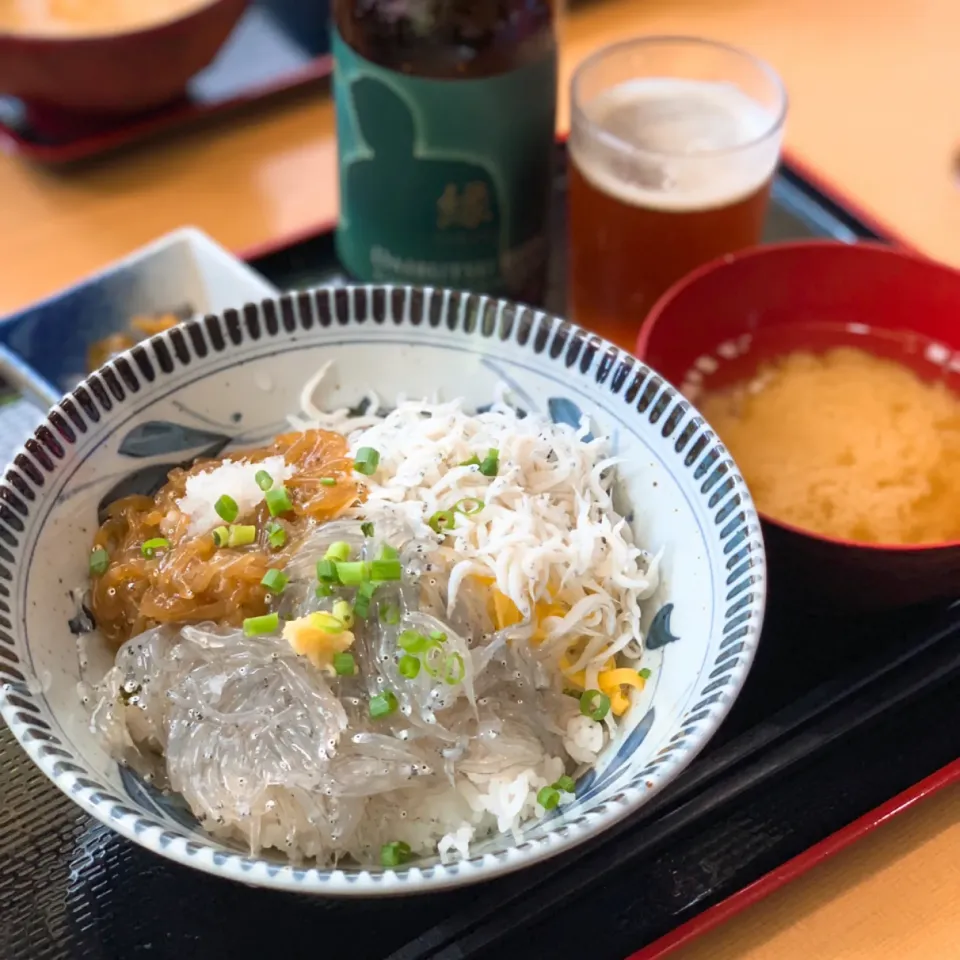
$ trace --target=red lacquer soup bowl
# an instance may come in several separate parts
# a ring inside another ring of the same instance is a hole
[[[960,395],[960,273],[930,260],[882,245],[818,241],[769,245],[733,254],[700,268],[679,282],[656,303],[640,331],[636,354],[681,389],[694,402],[705,390],[721,388],[750,377],[761,362],[800,349],[819,352],[838,346],[851,346],[907,364],[925,379],[943,381]],[[960,542],[907,546],[861,543],[820,535],[774,519],[762,513],[773,584],[814,605],[851,610],[869,610],[960,596]]]
[[[59,113],[113,117],[133,114],[165,104],[183,94],[189,79],[210,63],[236,24],[249,0],[201,0],[176,17],[146,24],[142,29],[129,29],[113,32],[46,34],[6,31],[0,23],[0,92],[15,95],[25,102],[29,112],[44,128],[54,126]]]

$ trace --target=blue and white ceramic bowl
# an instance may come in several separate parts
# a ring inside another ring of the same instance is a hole
[[[745,682],[757,645],[765,599],[765,562],[758,518],[736,465],[696,411],[652,370],[590,334],[545,314],[496,300],[442,291],[360,287],[287,296],[193,321],[141,344],[95,373],[56,405],[10,466],[0,489],[0,669],[3,717],[35,763],[85,810],[136,843],[181,863],[251,884],[330,895],[421,892],[478,881],[539,861],[596,835],[641,806],[681,772],[715,732]],[[316,869],[244,854],[203,834],[177,798],[162,795],[110,761],[90,732],[77,692],[80,665],[70,622],[76,612],[70,589],[83,583],[99,504],[119,489],[149,491],[177,464],[236,445],[259,443],[282,428],[306,381],[327,360],[336,362],[322,402],[331,407],[356,404],[372,386],[384,397],[434,395],[486,405],[502,381],[527,409],[567,421],[588,415],[594,433],[608,433],[620,457],[618,497],[632,506],[632,523],[640,544],[664,551],[663,586],[646,613],[652,677],[596,769],[577,783],[576,801],[527,831],[520,843],[503,836],[479,845],[468,861],[415,863],[401,869]]]

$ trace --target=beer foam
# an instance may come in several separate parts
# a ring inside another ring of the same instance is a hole
[[[732,84],[671,78],[636,79],[604,91],[584,107],[587,118],[611,136],[607,139],[598,138],[593,130],[578,130],[575,123],[570,140],[570,150],[581,173],[600,190],[631,205],[678,212],[710,209],[735,203],[759,189],[772,174],[779,155],[780,131],[774,129],[777,117]],[[625,143],[632,148],[628,153],[619,144]]]

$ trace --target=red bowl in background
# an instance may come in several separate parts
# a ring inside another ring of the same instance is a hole
[[[960,395],[960,272],[912,254],[882,245],[815,241],[768,245],[734,253],[701,268],[681,280],[654,305],[639,334],[635,353],[695,401],[699,392],[751,377],[760,362],[800,348],[817,352],[838,346],[852,346],[902,362],[927,379],[943,380]],[[815,605],[848,610],[869,610],[960,596],[960,542],[907,547],[865,544],[825,537],[762,515],[773,586],[789,583],[790,591]]]
[[[31,116],[48,130],[57,114],[98,115],[111,118],[138,113],[164,104],[182,95],[190,78],[210,63],[243,13],[249,0],[210,0],[179,17],[127,32],[45,36],[0,31],[0,91],[23,99]]]

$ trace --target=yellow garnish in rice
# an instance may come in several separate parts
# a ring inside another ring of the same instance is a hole
[[[538,601],[534,607],[533,619],[535,627],[530,639],[533,644],[540,644],[546,637],[546,628],[543,622],[549,617],[562,617],[569,611],[566,606],[555,602],[549,598]],[[498,630],[521,623],[523,619],[521,612],[513,601],[499,590],[494,590],[492,594],[493,618]]]
[[[574,686],[584,690],[586,686],[586,669],[581,669],[573,672],[573,666],[579,658],[581,652],[576,649],[582,641],[578,640],[570,646],[560,659],[560,668],[565,678]],[[604,670],[611,671],[616,668],[615,658],[609,658],[603,665]]]
[[[355,640],[354,636],[334,614],[323,612],[315,612],[304,617],[286,622],[283,629],[283,637],[298,655],[306,656],[313,665],[330,673],[334,673],[333,660],[335,654],[348,650]]]
[[[633,668],[617,667],[615,658],[610,657],[604,664],[597,681],[602,692],[610,698],[612,712],[617,716],[622,716],[630,707],[629,688],[643,690],[646,680]],[[492,593],[493,618],[498,630],[522,622],[523,616],[514,602],[500,591],[495,589]],[[530,642],[540,644],[546,637],[544,622],[548,617],[562,617],[568,612],[566,607],[549,598],[537,602],[534,608],[535,629]],[[566,682],[571,686],[582,690],[586,689],[586,669],[573,671],[572,667],[581,654],[575,649],[583,643],[579,637],[573,641],[561,657],[559,665]],[[494,582],[492,578],[478,578],[492,586]]]
[[[624,692],[624,687],[631,687],[638,690],[643,690],[646,681],[636,670],[629,668],[617,668],[603,671],[598,676],[598,681],[601,691],[611,698],[611,709],[615,715],[620,716],[628,710],[630,705],[629,694]]]
[[[598,676],[598,684],[600,691],[609,697],[611,702],[611,709],[616,716],[621,716],[629,709],[630,703],[629,694],[622,688],[629,687],[639,690],[643,689],[646,681],[635,669],[616,666],[615,658],[608,658]],[[584,669],[571,671],[576,659],[569,651],[561,657],[560,667],[567,682],[572,686],[581,690],[586,689],[586,673]]]
[[[523,617],[515,603],[499,590],[493,590],[492,595],[493,619],[498,630],[518,624],[522,621]],[[490,579],[490,586],[494,582]]]

